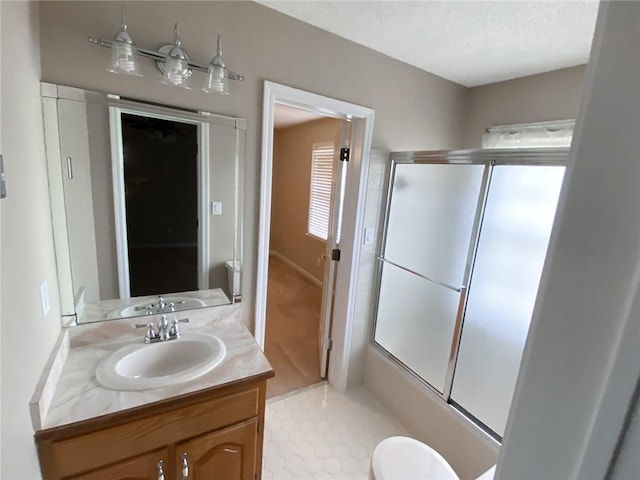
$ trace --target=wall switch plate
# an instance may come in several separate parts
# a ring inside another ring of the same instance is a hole
[[[222,215],[222,203],[220,202],[211,202],[211,214],[214,215]]]
[[[49,312],[50,308],[49,294],[48,289],[48,285],[45,279],[40,286],[41,302],[43,317],[46,317]]]
[[[5,178],[4,167],[3,157],[1,153],[0,155],[0,199],[6,197],[7,195]]]
[[[364,231],[364,245],[372,245],[374,244],[375,236],[375,229],[372,227],[366,227]]]

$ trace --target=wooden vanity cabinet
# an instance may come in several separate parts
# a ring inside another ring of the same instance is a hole
[[[86,480],[156,480],[160,478],[158,464],[161,460],[165,480],[256,480],[261,479],[263,434],[266,382],[274,373],[268,373],[237,384],[199,392],[64,426],[40,431],[35,435],[43,478],[47,480],[79,479]]]

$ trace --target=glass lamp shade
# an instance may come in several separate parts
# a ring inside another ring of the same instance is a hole
[[[137,51],[134,44],[126,41],[114,40],[111,47],[111,61],[108,70],[113,73],[125,74],[137,76],[142,76],[139,70],[139,65],[137,59]]]
[[[121,28],[112,42],[111,51],[111,61],[108,70],[113,73],[127,74],[137,76],[142,76],[139,71],[139,67],[136,47],[127,30],[126,13],[124,6],[122,9],[122,21]]]
[[[172,51],[167,57],[164,63],[164,76],[162,82],[163,84],[168,85],[177,86],[185,88],[189,88],[187,82],[190,72],[187,59],[180,55],[177,55]]]
[[[206,92],[217,92],[226,95],[230,95],[228,80],[225,67],[221,65],[217,65],[212,62],[209,67],[204,87],[202,88]]]

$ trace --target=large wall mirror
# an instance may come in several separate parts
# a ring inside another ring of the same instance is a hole
[[[150,104],[103,93],[50,84],[42,84],[42,95],[49,179],[62,313],[67,324],[162,313],[232,303],[240,299],[242,261],[241,190],[246,123],[244,119]]]

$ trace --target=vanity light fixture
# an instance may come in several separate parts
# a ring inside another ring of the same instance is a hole
[[[91,43],[111,49],[111,61],[108,71],[117,73],[141,76],[138,64],[138,56],[149,58],[155,61],[158,68],[163,74],[163,84],[189,88],[187,81],[195,70],[207,73],[202,90],[206,92],[214,92],[229,95],[229,80],[244,81],[244,76],[228,70],[222,56],[221,37],[217,38],[217,52],[209,64],[202,64],[191,60],[181,45],[181,40],[177,22],[174,27],[174,43],[163,45],[157,50],[152,50],[136,46],[128,32],[125,9],[123,6],[121,28],[113,40],[94,37],[88,37]]]

